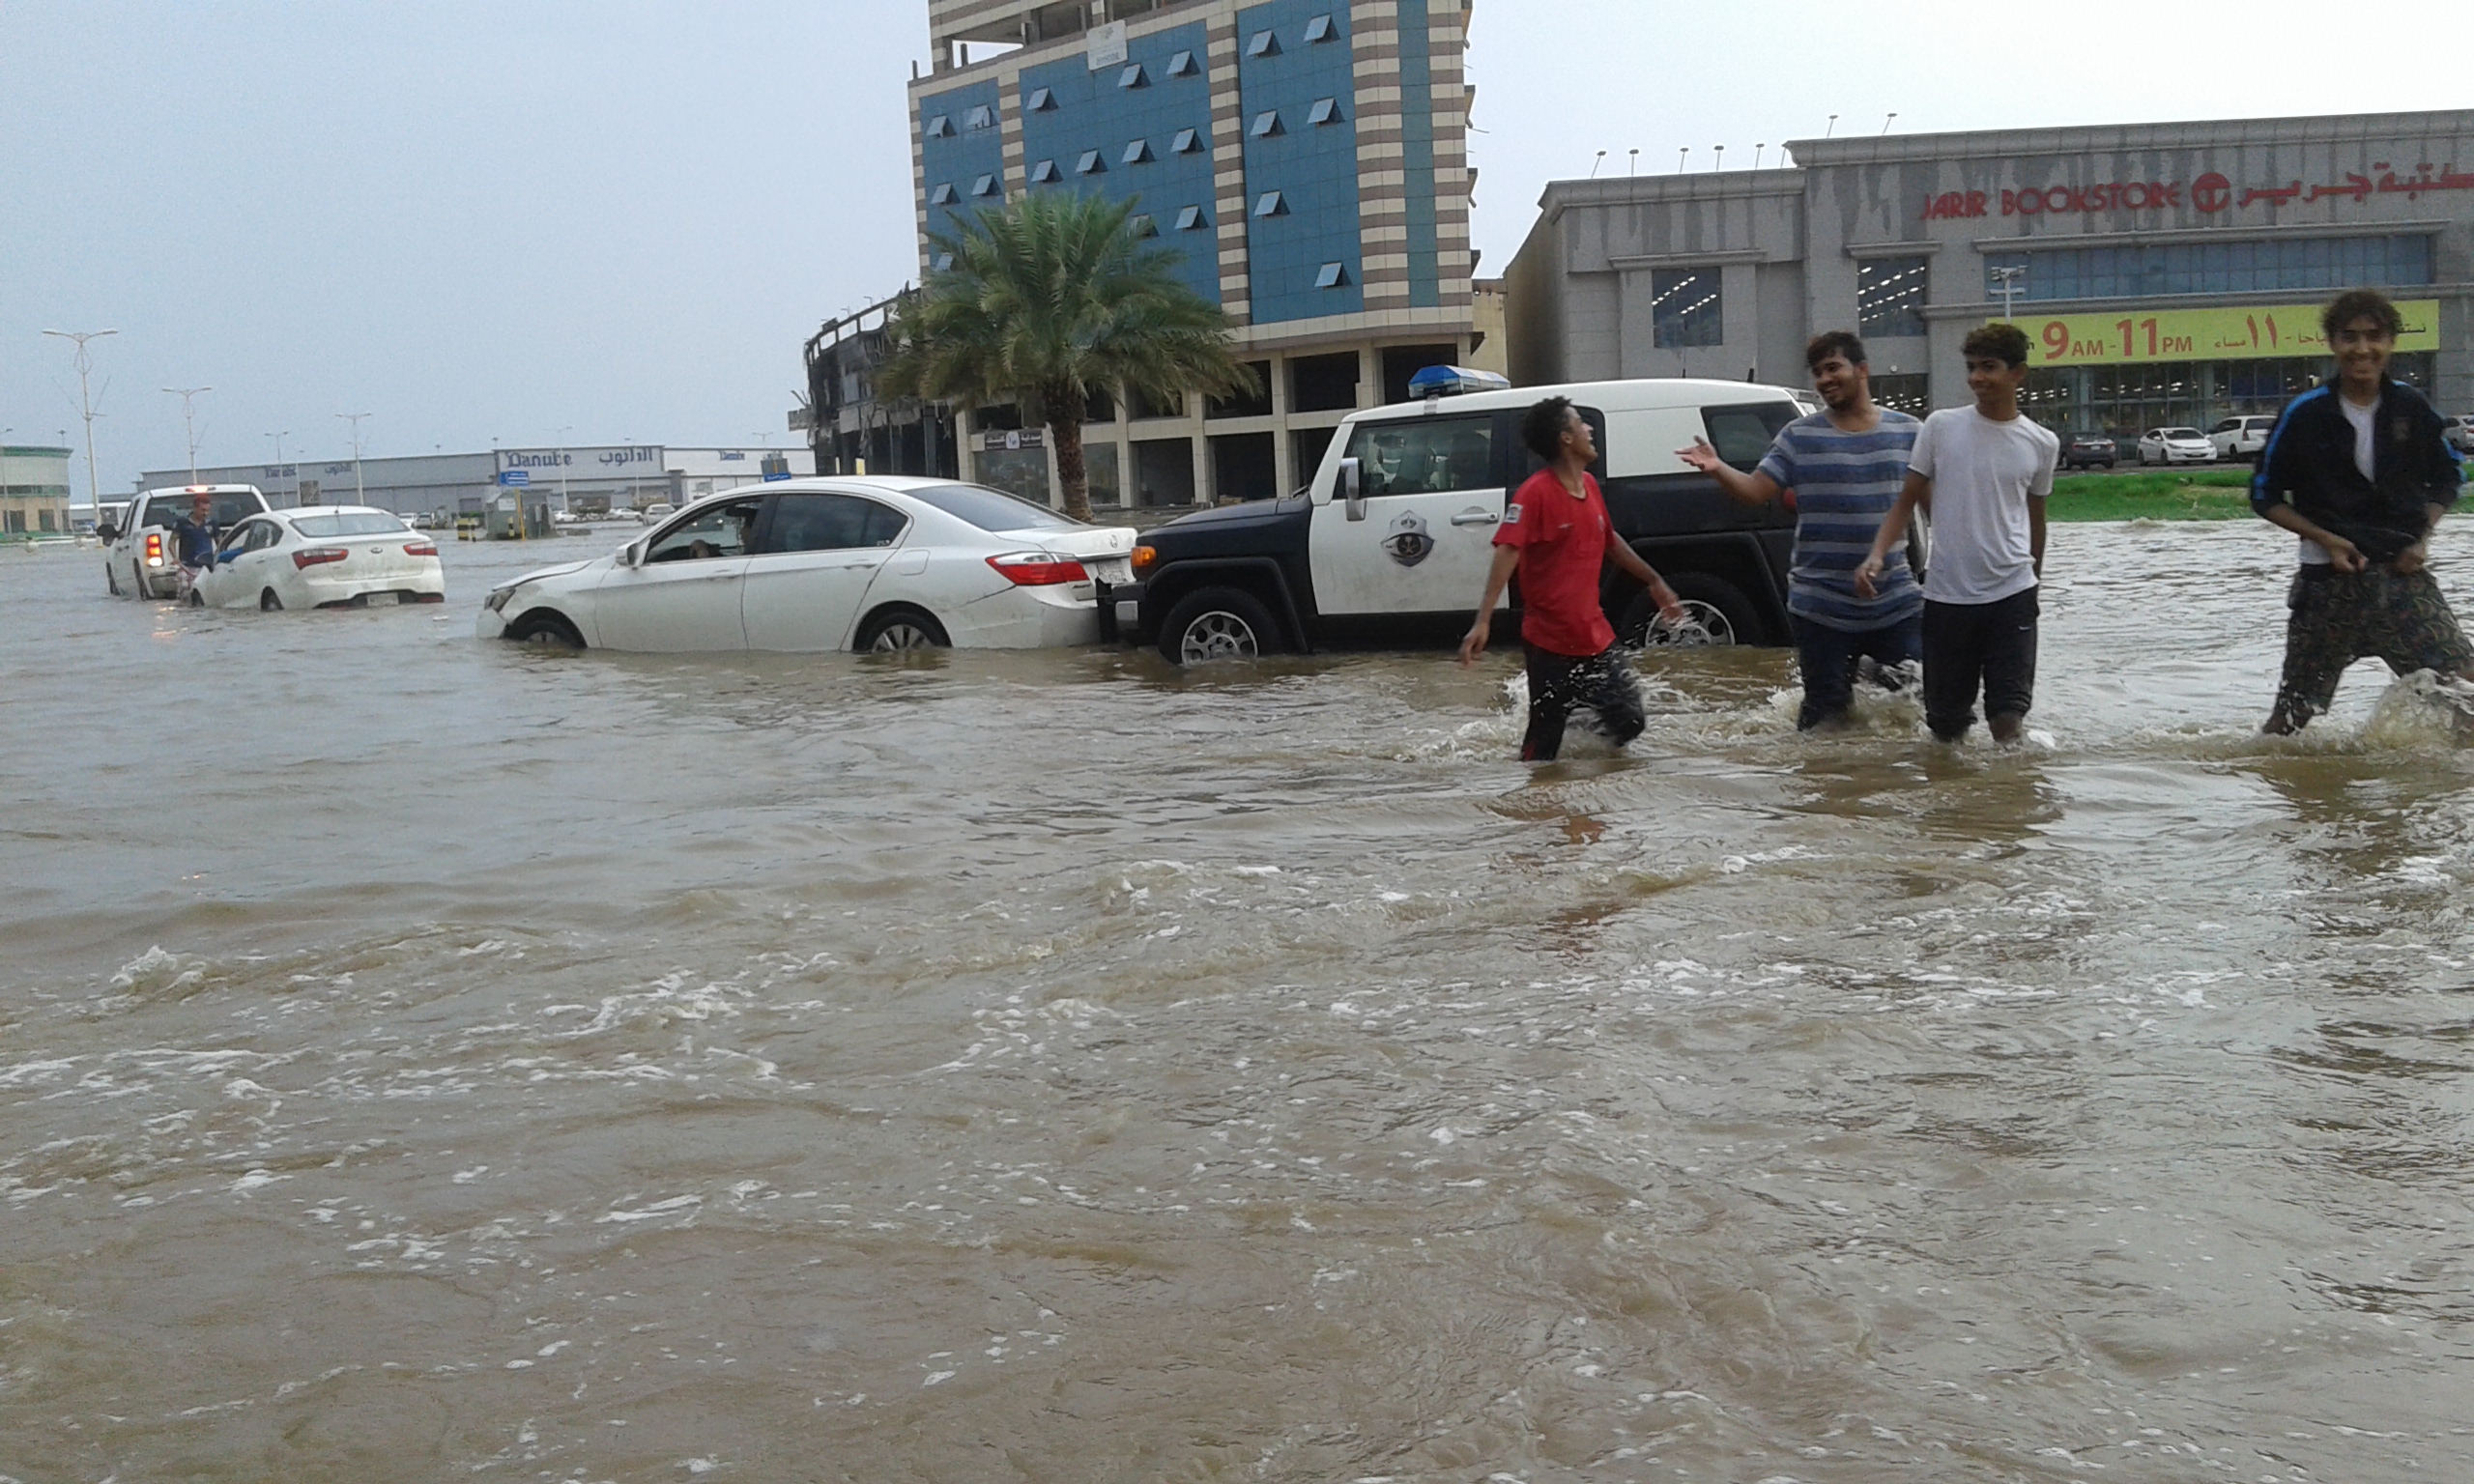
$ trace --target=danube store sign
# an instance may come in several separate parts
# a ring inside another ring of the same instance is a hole
[[[2119,182],[2038,188],[1943,192],[1928,198],[1922,215],[1925,220],[2006,217],[2193,208],[2205,215],[2258,205],[2308,204],[2337,197],[2360,205],[2374,195],[2401,194],[2413,201],[2428,193],[2474,189],[2474,174],[2424,163],[2402,173],[2386,161],[2373,164],[2375,176],[2349,172],[2333,182],[2238,186],[2222,173],[2209,172],[2191,182]]]
[[[2318,322],[2319,306],[2287,304],[2024,317],[2012,321],[2030,338],[2036,365],[2061,366],[2325,356],[2327,349]],[[2402,352],[2438,350],[2438,301],[2411,300],[2397,304],[2405,325],[2395,348]]]

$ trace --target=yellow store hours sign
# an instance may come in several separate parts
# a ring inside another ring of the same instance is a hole
[[[2328,353],[2318,321],[2321,305],[2286,305],[2124,311],[2043,317],[2020,316],[2015,322],[2034,346],[2032,364],[2050,366],[2115,364],[2322,356]],[[2404,328],[2395,349],[2402,352],[2438,350],[2438,301],[2407,300],[2397,303]]]

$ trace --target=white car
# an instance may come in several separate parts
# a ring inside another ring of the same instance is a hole
[[[245,519],[224,536],[216,566],[198,577],[191,602],[200,607],[279,609],[372,607],[445,602],[446,585],[438,549],[431,537],[413,531],[400,517],[381,509],[359,506],[316,506],[265,512]]]
[[[2208,463],[2216,457],[2215,446],[2206,436],[2194,427],[2152,428],[2143,434],[2137,443],[2137,455],[2141,464]]]
[[[2444,418],[2444,438],[2461,453],[2474,454],[2474,415],[2460,415]]]
[[[490,593],[476,628],[481,638],[651,652],[895,650],[943,646],[1021,648],[1093,643],[1098,638],[1097,585],[1130,583],[1134,529],[1091,526],[993,489],[938,479],[859,476],[784,481],[706,498],[608,557],[538,570]]]
[[[640,524],[656,524],[676,514],[676,508],[667,502],[656,502],[641,508],[635,515]]]
[[[2257,459],[2262,452],[2277,421],[2276,415],[2254,414],[2224,418],[2209,431],[2208,438],[2216,458],[2228,462]]]

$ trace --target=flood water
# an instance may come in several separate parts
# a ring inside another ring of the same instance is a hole
[[[1652,724],[1628,755],[1517,765],[1509,657],[1464,675],[1444,654],[1327,656],[1184,674],[1139,653],[665,659],[531,653],[471,638],[480,596],[541,549],[448,547],[448,608],[337,614],[193,613],[107,597],[93,555],[0,553],[0,741],[11,782],[0,847],[0,1479],[58,1480],[1439,1481],[2385,1481],[2474,1478],[2474,764],[2427,693],[2360,667],[2314,736],[2264,743],[2291,543],[2247,526],[2057,528],[2034,746],[1933,748],[1905,703],[1874,698],[1856,736],[1798,739],[1785,654],[1696,652],[1647,661]],[[2474,617],[2474,522],[2441,538],[2442,578]]]

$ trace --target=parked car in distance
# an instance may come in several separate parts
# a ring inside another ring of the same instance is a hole
[[[2452,446],[2464,453],[2474,454],[2474,415],[2461,414],[2445,419],[2445,436]]]
[[[1119,631],[1180,664],[1348,645],[1449,643],[1467,629],[1511,494],[1540,466],[1519,442],[1521,418],[1541,396],[1566,394],[1593,429],[1601,457],[1597,474],[1615,530],[1665,577],[1696,621],[1680,631],[1662,624],[1641,587],[1610,569],[1599,601],[1624,643],[1786,644],[1791,637],[1785,598],[1798,517],[1784,500],[1754,509],[1731,500],[1714,479],[1683,463],[1674,450],[1705,438],[1731,466],[1749,471],[1764,457],[1778,430],[1806,414],[1792,389],[1747,383],[1663,378],[1482,392],[1359,412],[1340,425],[1309,490],[1289,499],[1201,511],[1146,530],[1135,555],[1138,588],[1111,593]]]
[[[2211,462],[2216,456],[2215,446],[2206,436],[2194,427],[2149,428],[2138,442],[2138,458],[2142,465]]]
[[[2112,436],[2101,434],[2086,434],[2073,437],[2062,444],[2061,467],[2066,470],[2101,467],[2109,470],[2115,467],[2117,460],[2117,447]]]
[[[102,522],[97,532],[104,546],[107,587],[112,594],[150,599],[177,597],[180,573],[177,525],[189,515],[195,495],[203,492],[212,498],[211,523],[219,540],[243,520],[270,509],[264,495],[251,485],[200,485],[148,490],[129,502],[125,523]]]
[[[797,479],[734,490],[697,501],[610,556],[538,570],[489,593],[476,629],[481,638],[651,652],[897,650],[943,646],[1015,648],[1088,644],[1099,639],[1098,584],[1131,582],[1132,528],[1091,526],[993,489],[936,478],[856,476]]]
[[[676,513],[675,507],[666,502],[656,502],[643,507],[637,512],[636,517],[640,524],[655,524],[670,517]]]
[[[437,545],[390,512],[369,506],[306,507],[268,512],[244,520],[225,535],[216,567],[198,576],[191,600],[196,606],[219,608],[300,609],[392,606],[399,603],[443,603],[446,589]]]
[[[2226,462],[2255,460],[2261,455],[2277,421],[2274,414],[2252,414],[2225,418],[2211,428],[2208,437],[2215,458]]]

